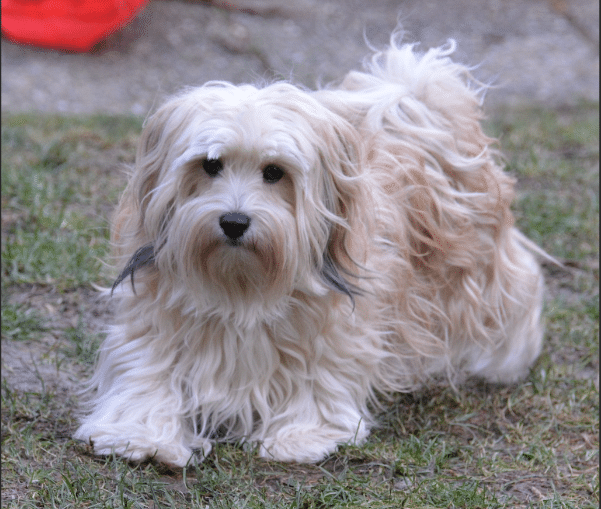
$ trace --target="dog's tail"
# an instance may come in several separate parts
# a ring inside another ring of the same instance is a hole
[[[479,109],[488,86],[476,80],[470,72],[475,68],[466,66],[451,59],[451,55],[455,52],[456,42],[450,38],[445,45],[429,49],[425,53],[418,51],[418,43],[401,44],[398,40],[400,35],[393,34],[388,48],[382,51],[377,51],[364,63],[367,73],[354,71],[348,74],[341,87],[348,90],[374,90],[387,84],[390,101],[402,103],[411,99],[415,99],[432,110],[442,113],[446,117],[452,120],[457,114],[457,110],[462,108]]]
[[[494,179],[488,182],[488,192],[494,194],[493,190],[496,186],[500,195],[506,195],[508,202],[513,198],[511,179],[502,172],[502,156],[496,148],[496,140],[487,136],[482,130],[481,121],[484,116],[482,105],[485,93],[489,86],[477,80],[471,73],[475,68],[454,61],[451,57],[457,44],[451,39],[443,46],[420,52],[416,43],[402,44],[400,31],[391,36],[390,47],[376,52],[364,62],[366,72],[352,71],[345,78],[340,87],[346,103],[346,111],[354,115],[353,123],[371,132],[386,131],[390,134],[416,145],[435,158],[442,172],[463,184],[462,190],[481,192],[480,186],[471,184],[468,174],[473,174],[479,181],[488,180],[491,175]],[[521,234],[520,241],[524,247],[542,259],[557,265],[561,264]],[[487,168],[486,177],[482,173],[481,168]],[[452,175],[446,173],[452,168]]]
[[[351,71],[337,89],[327,88],[317,93],[318,98],[331,109],[343,116],[359,129],[371,134],[386,129],[413,141],[428,139],[436,144],[435,138],[441,135],[452,136],[454,140],[439,140],[443,145],[454,144],[453,151],[469,158],[476,157],[492,140],[482,136],[480,121],[483,117],[481,106],[485,92],[489,87],[472,77],[472,68],[450,59],[456,48],[455,40],[449,39],[445,45],[421,53],[415,43],[400,43],[400,32],[391,36],[390,47],[376,52],[364,62],[365,71]]]

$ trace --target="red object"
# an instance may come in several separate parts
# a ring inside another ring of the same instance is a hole
[[[49,48],[72,50],[82,52],[88,51],[96,43],[127,24],[144,6],[149,0],[2,0],[0,4],[2,34],[13,42]]]

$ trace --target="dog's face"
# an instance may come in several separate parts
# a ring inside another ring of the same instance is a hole
[[[359,213],[361,165],[355,131],[347,122],[321,105],[314,98],[290,85],[278,84],[259,90],[253,87],[213,84],[192,91],[170,101],[150,119],[142,135],[135,171],[117,215],[116,236],[123,241],[134,239],[122,252],[129,257],[142,246],[153,245],[153,264],[161,278],[168,277],[205,299],[235,303],[277,300],[295,290],[323,293],[330,287],[348,294],[351,287],[340,275],[351,270],[349,257],[349,234]]]

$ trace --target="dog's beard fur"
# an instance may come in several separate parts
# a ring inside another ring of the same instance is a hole
[[[531,251],[539,251],[514,228],[510,209],[514,183],[500,168],[490,140],[481,131],[478,93],[470,87],[468,70],[448,59],[453,47],[434,49],[423,55],[393,43],[389,50],[375,56],[365,73],[351,72],[338,88],[309,93],[282,83],[262,88],[213,83],[186,92],[166,103],[146,124],[138,150],[135,169],[117,211],[112,234],[119,265],[125,267],[113,288],[118,317],[101,350],[98,367],[90,385],[95,395],[76,437],[91,441],[98,454],[118,453],[135,461],[150,457],[175,465],[185,465],[196,448],[207,454],[214,439],[259,441],[261,455],[279,460],[317,461],[333,451],[339,443],[364,441],[372,421],[369,406],[380,393],[410,390],[442,374],[454,383],[469,375],[508,383],[523,376],[540,351],[542,278]]]

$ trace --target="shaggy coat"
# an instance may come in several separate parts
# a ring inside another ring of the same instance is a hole
[[[541,349],[542,276],[532,252],[541,252],[515,229],[511,210],[514,180],[502,171],[492,141],[481,130],[480,92],[466,67],[451,61],[454,43],[419,54],[413,45],[398,45],[393,37],[391,47],[374,55],[364,72],[350,72],[339,87],[308,92],[283,82],[261,87],[212,82],[172,98],[145,123],[134,169],[115,216],[112,236],[121,273],[115,284],[116,318],[100,351],[98,366],[90,384],[90,408],[74,436],[92,443],[96,454],[116,453],[135,461],[151,457],[178,467],[209,454],[214,440],[245,440],[259,443],[259,455],[283,461],[316,462],[334,451],[339,443],[364,441],[373,422],[371,410],[377,394],[412,390],[442,375],[455,384],[470,375],[497,382],[512,382],[525,375]]]

